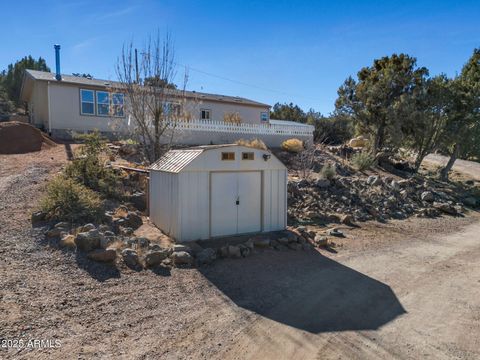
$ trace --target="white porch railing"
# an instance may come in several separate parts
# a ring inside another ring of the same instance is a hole
[[[288,125],[266,124],[251,124],[247,123],[235,124],[227,123],[219,121],[207,120],[193,120],[191,121],[177,121],[171,126],[177,131],[181,130],[200,131],[222,132],[231,133],[254,134],[265,135],[304,136],[313,136],[314,127],[310,125]]]

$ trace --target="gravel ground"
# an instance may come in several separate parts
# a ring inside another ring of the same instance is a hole
[[[338,253],[291,251],[260,251],[244,260],[224,259],[206,268],[135,272],[126,268],[93,263],[80,254],[55,248],[42,240],[41,229],[31,230],[29,218],[50,176],[60,170],[67,159],[61,146],[38,153],[0,156],[0,335],[1,341],[57,340],[59,347],[43,348],[0,348],[0,358],[12,359],[117,358],[163,359],[260,358],[416,358],[430,355],[435,358],[478,358],[480,346],[479,267],[478,215],[463,218],[413,219],[385,224],[367,223],[356,229],[346,228],[347,239],[337,240]]]

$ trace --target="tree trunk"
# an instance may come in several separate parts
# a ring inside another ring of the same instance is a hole
[[[372,151],[373,156],[376,156],[377,152],[383,147],[384,141],[385,126],[382,122],[379,127],[376,133],[375,133],[373,146]]]
[[[443,169],[441,169],[440,174],[440,179],[443,181],[448,181],[448,174],[449,172],[452,168],[458,156],[460,148],[459,143],[455,144],[454,148],[449,160]]]
[[[422,152],[418,154],[415,160],[414,169],[416,174],[418,171],[424,158],[427,155]]]

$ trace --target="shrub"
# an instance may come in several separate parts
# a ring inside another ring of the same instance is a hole
[[[80,136],[85,142],[80,150],[80,154],[66,167],[65,172],[66,176],[86,186],[91,189],[99,192],[107,196],[117,198],[121,197],[120,186],[120,178],[113,168],[105,166],[102,160],[102,155],[105,154],[107,149],[104,141],[100,136],[98,132],[86,135]]]
[[[72,179],[62,176],[58,176],[48,184],[46,196],[41,200],[41,209],[47,214],[47,218],[56,221],[67,221],[71,223],[98,221],[103,215],[103,204],[98,194],[83,185],[78,183]]]
[[[240,124],[242,123],[242,119],[239,113],[237,112],[228,112],[224,113],[224,121],[225,123],[236,124]]]
[[[281,148],[286,151],[288,152],[295,153],[299,153],[304,150],[304,146],[302,141],[298,139],[293,138],[287,140],[282,143]]]
[[[320,176],[325,179],[332,180],[336,175],[336,170],[335,166],[329,163],[326,163],[322,168],[320,172]]]
[[[375,160],[373,156],[368,152],[363,151],[365,152],[360,152],[355,154],[351,157],[350,162],[353,167],[359,171],[363,171],[368,169],[373,166]]]
[[[249,147],[258,149],[263,150],[268,150],[267,146],[265,144],[262,140],[258,139],[247,140],[241,139],[236,142],[237,145]]]
[[[313,124],[315,127],[314,134],[314,138],[315,142],[328,144],[329,145],[338,145],[346,142],[354,136],[354,130],[353,123],[350,118],[345,116],[337,115],[329,118],[321,118],[316,120]]]

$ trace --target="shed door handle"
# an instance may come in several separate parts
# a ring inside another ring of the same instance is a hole
[[[238,197],[236,201],[236,205],[239,205],[240,204],[239,197]]]

